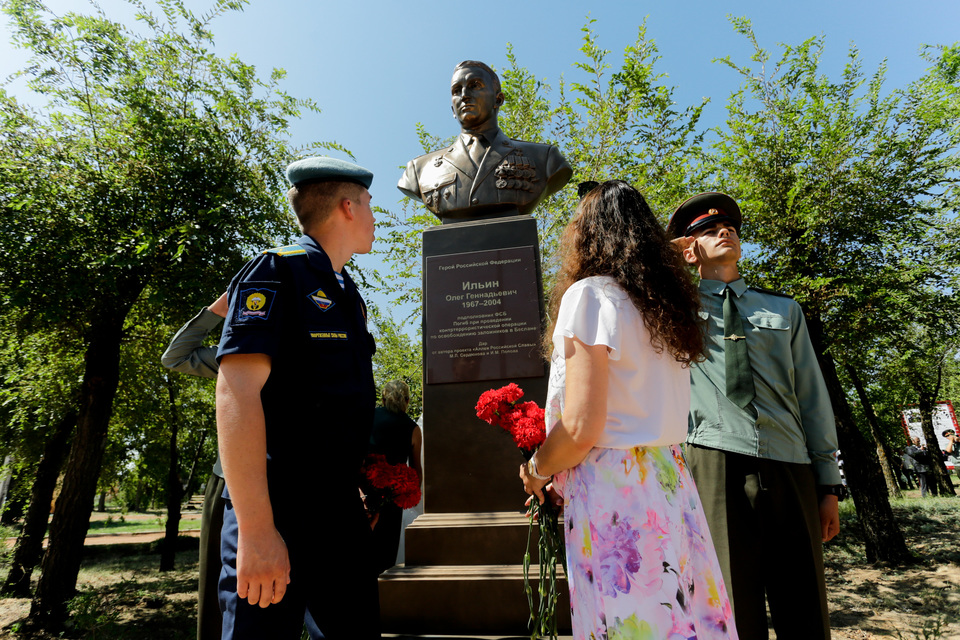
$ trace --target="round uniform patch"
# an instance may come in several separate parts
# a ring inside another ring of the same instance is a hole
[[[246,308],[251,311],[258,311],[262,309],[266,302],[266,296],[258,292],[248,295],[246,302]]]
[[[239,290],[235,323],[266,321],[270,314],[276,295],[276,290],[258,287]]]

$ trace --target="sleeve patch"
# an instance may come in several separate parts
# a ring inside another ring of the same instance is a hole
[[[236,310],[235,323],[249,324],[258,321],[266,321],[269,317],[278,292],[274,289],[254,287],[239,290]]]

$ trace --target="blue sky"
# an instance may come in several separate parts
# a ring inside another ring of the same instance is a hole
[[[921,75],[926,65],[917,55],[922,44],[951,44],[960,39],[960,3],[956,0],[919,0],[910,4],[899,0],[815,0],[797,1],[767,0],[642,2],[634,0],[591,2],[564,0],[491,0],[487,2],[367,0],[340,2],[293,0],[254,1],[241,12],[228,14],[213,21],[217,50],[222,55],[236,54],[246,63],[255,65],[264,77],[276,66],[289,72],[282,88],[296,96],[314,99],[323,110],[292,124],[292,137],[295,144],[332,139],[352,150],[356,161],[374,172],[373,203],[387,209],[397,207],[401,196],[395,185],[407,160],[422,153],[414,129],[419,122],[435,135],[448,136],[458,130],[450,110],[448,86],[453,67],[463,59],[479,59],[497,68],[506,67],[506,43],[512,43],[518,62],[555,87],[559,78],[578,79],[572,63],[579,59],[583,25],[591,19],[601,47],[611,50],[610,62],[617,67],[624,47],[635,43],[638,27],[646,16],[648,36],[655,40],[662,58],[657,67],[677,89],[675,97],[681,106],[711,97],[705,116],[708,126],[722,123],[726,98],[739,82],[735,72],[711,60],[727,55],[745,64],[751,51],[746,41],[732,30],[728,15],[749,17],[761,45],[769,49],[780,43],[796,44],[813,35],[826,35],[826,70],[832,77],[840,74],[851,42],[858,47],[868,74],[887,58],[889,88],[902,86]],[[7,16],[0,16],[3,33],[0,55],[0,77],[20,68],[26,55],[10,46]],[[122,0],[101,0],[100,6],[116,20],[131,21],[133,12]],[[47,4],[57,13],[88,8],[84,0],[52,0]],[[209,8],[209,1],[184,0],[199,15]],[[384,308],[390,301],[368,296]]]

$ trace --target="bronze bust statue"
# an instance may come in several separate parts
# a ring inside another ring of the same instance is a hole
[[[461,133],[452,146],[429,153],[409,161],[398,187],[404,194],[420,201],[444,223],[514,214],[529,214],[543,198],[557,191],[567,183],[572,174],[572,169],[555,146],[510,139],[498,127],[497,114],[504,101],[499,78],[489,66],[479,61],[464,61],[456,66],[451,82],[452,111],[461,125]]]

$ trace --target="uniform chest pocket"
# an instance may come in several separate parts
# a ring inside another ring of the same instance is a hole
[[[435,175],[423,181],[421,185],[421,191],[423,195],[423,203],[429,207],[438,208],[445,203],[452,204],[456,201],[457,185],[457,173],[449,173],[447,174]]]
[[[790,330],[790,323],[788,319],[778,314],[767,312],[758,312],[748,316],[747,321],[756,328],[786,331]]]
[[[754,328],[751,330],[745,326],[750,336],[748,343],[750,347],[758,353],[767,352],[778,352],[784,348],[784,344],[789,343],[791,336],[789,319],[778,314],[766,312],[752,314],[746,318],[746,323]]]

